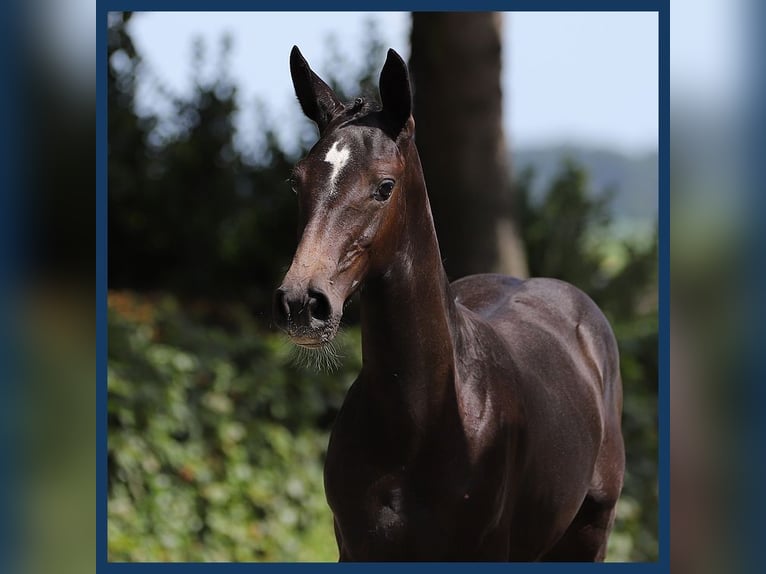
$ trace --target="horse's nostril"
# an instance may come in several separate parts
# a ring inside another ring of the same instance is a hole
[[[290,308],[287,300],[285,291],[281,288],[276,290],[274,298],[274,306],[273,311],[274,319],[278,325],[284,327],[287,323],[290,316]]]
[[[325,322],[326,322],[330,319],[331,313],[330,305],[328,297],[321,290],[314,288],[309,288],[308,293],[308,305],[312,318]]]

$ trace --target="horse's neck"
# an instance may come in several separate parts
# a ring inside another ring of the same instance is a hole
[[[417,153],[413,146],[409,162],[416,161],[406,182],[407,206],[406,225],[395,260],[384,274],[365,283],[361,296],[363,340],[363,377],[374,397],[383,404],[404,411],[409,422],[420,426],[444,412],[445,404],[453,398],[455,371],[452,334],[456,311],[442,263]]]

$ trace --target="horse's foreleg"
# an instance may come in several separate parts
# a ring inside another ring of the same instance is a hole
[[[338,545],[339,557],[338,561],[341,562],[350,561],[350,558],[344,546],[341,533],[336,520],[333,520],[334,528],[337,545]]]

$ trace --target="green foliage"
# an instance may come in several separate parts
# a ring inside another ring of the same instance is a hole
[[[600,194],[591,193],[587,174],[582,167],[571,161],[565,161],[541,200],[533,202],[530,192],[535,174],[530,170],[520,175],[516,188],[517,214],[521,233],[526,245],[531,276],[555,277],[570,282],[588,293],[608,316],[618,339],[624,392],[623,431],[626,447],[626,472],[624,489],[619,503],[615,529],[610,539],[608,559],[618,561],[652,561],[657,559],[658,492],[657,488],[658,436],[657,402],[658,346],[657,287],[657,234],[649,240],[617,240],[610,231],[612,220],[610,205],[613,195],[610,191]]]
[[[590,193],[588,175],[581,165],[566,159],[541,201],[533,202],[530,193],[534,176],[532,169],[520,174],[516,189],[517,218],[527,251],[531,276],[560,278],[574,284],[590,295],[613,321],[629,320],[638,311],[656,308],[657,262],[657,241],[655,232],[650,239],[642,238],[616,239],[610,206],[616,193],[609,189],[600,194]]]
[[[294,198],[285,182],[296,156],[288,155],[276,146],[273,128],[264,117],[260,132],[263,151],[257,161],[245,157],[235,144],[235,116],[238,111],[236,88],[227,75],[230,41],[223,41],[214,78],[195,77],[193,92],[180,98],[160,93],[172,110],[167,119],[138,115],[135,108],[136,83],[144,68],[125,28],[126,20],[115,17],[111,22],[109,52],[109,216],[110,286],[118,288],[165,289],[180,293],[228,298],[240,297],[257,306],[270,299],[270,291],[280,275],[282,262],[289,261],[297,224]],[[197,42],[194,70],[202,69],[206,57],[203,43]]]
[[[125,293],[110,294],[108,403],[109,407],[109,559],[116,561],[336,561],[337,553],[330,513],[324,499],[322,472],[329,427],[362,362],[358,352],[358,332],[350,331],[341,336],[340,349],[345,358],[341,372],[319,374],[296,366],[291,362],[291,348],[282,337],[261,331],[243,307],[182,306],[172,297],[154,300]]]

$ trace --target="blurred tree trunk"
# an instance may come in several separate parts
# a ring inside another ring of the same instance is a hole
[[[511,212],[511,192],[509,168],[502,124],[501,58],[502,54],[502,15],[494,13],[417,13],[412,14],[411,51],[410,65],[414,86],[414,114],[416,122],[416,137],[447,274],[453,279],[469,274],[495,271],[524,277],[528,274],[524,249]]]

